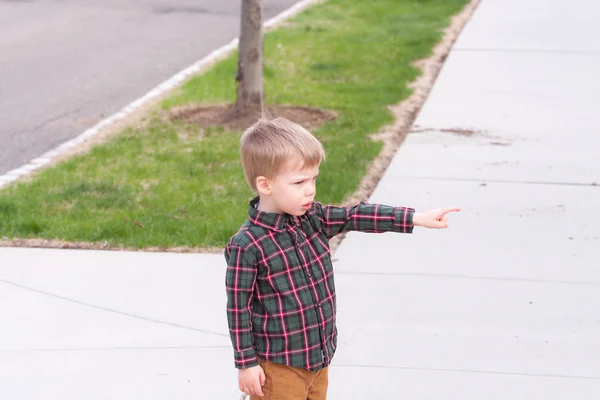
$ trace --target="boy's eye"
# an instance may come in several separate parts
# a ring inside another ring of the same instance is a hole
[[[299,185],[304,183],[304,181],[299,181],[294,183],[297,185]]]

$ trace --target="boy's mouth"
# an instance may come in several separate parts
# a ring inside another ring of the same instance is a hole
[[[309,209],[311,207],[312,203],[313,202],[309,202],[309,203],[304,204],[303,203],[302,208],[307,209]]]

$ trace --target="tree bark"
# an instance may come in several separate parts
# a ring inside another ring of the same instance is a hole
[[[263,43],[262,0],[242,0],[241,27],[238,56],[238,69],[236,77],[237,85],[237,100],[235,109],[239,113],[245,113],[262,109],[263,103]]]

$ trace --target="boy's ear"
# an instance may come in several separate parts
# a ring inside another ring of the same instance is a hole
[[[265,177],[264,176],[260,176],[256,178],[256,186],[257,190],[260,195],[270,195],[272,191],[269,184],[269,180]]]

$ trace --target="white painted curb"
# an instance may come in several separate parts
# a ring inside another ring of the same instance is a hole
[[[45,166],[74,147],[83,143],[96,135],[105,127],[123,119],[149,101],[154,98],[177,86],[190,76],[200,71],[236,49],[238,44],[238,38],[217,49],[204,58],[191,65],[156,87],[145,95],[129,104],[120,111],[105,119],[83,133],[34,159],[25,165],[0,176],[0,189],[20,179]],[[264,23],[265,29],[270,29],[285,20],[299,13],[312,5],[323,0],[303,0]]]

